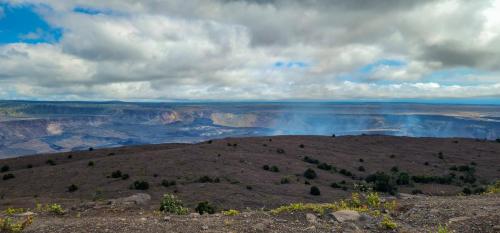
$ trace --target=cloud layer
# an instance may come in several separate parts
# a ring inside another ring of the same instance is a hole
[[[28,9],[37,13],[50,26],[50,30],[35,28],[30,33],[19,35],[19,41],[0,44],[0,98],[12,99],[16,98],[70,100],[146,100],[202,99],[224,100],[318,99],[331,100],[350,99],[453,98],[500,97],[500,0],[478,0],[405,1],[385,0],[364,1],[310,0],[233,0],[151,1],[113,0],[106,1],[76,0],[0,0],[0,23],[19,9]],[[37,43],[30,43],[29,39],[37,39]],[[60,35],[54,35],[53,31],[61,31]]]

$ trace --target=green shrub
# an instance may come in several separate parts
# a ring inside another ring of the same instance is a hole
[[[450,167],[449,170],[456,171],[458,171],[458,167],[455,165],[454,165]]]
[[[333,169],[333,166],[326,163],[322,163],[318,165],[317,168],[324,170],[327,170],[328,171]]]
[[[198,180],[199,183],[219,183],[220,181],[220,179],[218,178],[212,178],[208,176],[205,175],[205,176],[200,177]]]
[[[364,159],[360,158],[359,161],[360,162],[364,162]]]
[[[352,172],[349,171],[345,169],[342,169],[338,172],[341,174],[346,176],[351,177],[353,176]]]
[[[26,167],[29,169],[33,168],[33,165],[32,164],[28,164]]]
[[[300,148],[304,148],[305,146],[302,144],[299,145]]]
[[[500,143],[500,138],[499,138],[495,140],[497,141],[496,142]]]
[[[387,216],[384,216],[384,217],[381,223],[381,227],[385,229],[392,230],[397,228],[397,224]]]
[[[53,166],[57,164],[51,159],[48,159],[46,162],[46,164]]]
[[[122,174],[123,173],[119,170],[115,170],[117,171],[112,172],[111,177],[114,178],[121,178]]]
[[[132,189],[141,190],[148,190],[149,188],[149,183],[145,181],[135,181],[131,186]]]
[[[363,166],[359,166],[358,169],[358,171],[363,172],[365,171],[365,168]]]
[[[439,160],[440,159],[444,159],[444,156],[442,152],[439,152],[438,155]]]
[[[399,172],[399,168],[397,166],[393,166],[391,169],[391,172],[395,173]]]
[[[305,178],[310,179],[315,179],[317,176],[316,172],[312,169],[308,168],[304,173],[305,174],[303,174]]]
[[[172,180],[174,181],[162,180],[161,185],[165,187],[175,186],[176,185],[176,181]]]
[[[263,170],[269,171],[268,170],[270,169],[269,165],[265,165],[263,166]]]
[[[275,172],[279,172],[280,171],[278,167],[274,165],[272,167],[271,165],[270,171]]]
[[[206,201],[202,202],[200,202],[195,209],[199,214],[205,214],[203,213],[214,214],[215,212],[215,207],[210,204]]]
[[[126,180],[129,179],[130,175],[129,177],[129,174],[122,174],[122,178],[121,176],[122,180]]]
[[[89,161],[88,164],[89,167],[92,167],[96,164],[92,161]]]
[[[398,192],[397,191],[397,187],[394,183],[391,177],[383,172],[377,172],[374,174],[372,174],[368,176],[365,180],[370,183],[374,183],[374,187],[372,188],[376,191],[381,192],[386,192],[392,195],[393,195]]]
[[[319,196],[320,195],[320,191],[318,187],[314,186],[313,185],[310,189],[310,194],[315,196]]]
[[[315,164],[319,164],[319,160],[311,158],[312,157],[306,156],[303,158],[303,161],[308,163]]]
[[[0,172],[2,173],[6,172],[10,170],[10,167],[8,165],[4,165],[0,168]]]
[[[277,151],[278,154],[284,154],[285,153],[284,149],[278,148]]]
[[[410,192],[414,195],[419,194],[423,194],[422,190],[418,189],[415,189]]]
[[[78,187],[76,185],[72,184],[68,187],[68,192],[74,192],[78,190]]]
[[[289,184],[290,182],[289,178],[287,177],[282,177],[280,181],[280,184]]]
[[[9,174],[6,174],[3,176],[3,180],[7,180],[15,178],[15,176],[11,173],[7,173]]]
[[[466,195],[468,195],[472,194],[472,190],[469,188],[465,187],[464,189],[463,187],[462,193]]]
[[[160,211],[168,213],[171,213],[179,215],[184,215],[188,213],[190,211],[186,208],[185,208],[181,200],[177,199],[173,194],[165,194],[162,199],[161,203],[160,204]]]
[[[401,173],[400,173],[396,181],[397,184],[400,185],[406,185],[410,184],[410,177],[408,173],[403,172]]]
[[[338,183],[334,182],[333,183],[332,182],[330,186],[333,188],[341,188],[341,187]]]
[[[64,210],[60,204],[58,204],[54,203],[54,204],[47,205],[47,210],[48,212],[60,215],[64,214],[65,211]]]

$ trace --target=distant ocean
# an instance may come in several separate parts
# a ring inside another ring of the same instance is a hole
[[[500,105],[467,105],[461,104],[375,103],[295,102],[284,102],[164,103],[92,102],[46,102],[24,101],[0,101],[0,157],[87,149],[91,147],[96,148],[143,144],[152,144],[174,142],[196,142],[216,138],[244,136],[293,135],[345,135],[378,134],[417,137],[461,137],[493,140],[500,137]]]

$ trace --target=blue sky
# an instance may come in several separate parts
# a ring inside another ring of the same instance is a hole
[[[4,16],[0,18],[0,43],[37,43],[45,42],[46,43],[54,43],[58,41],[62,34],[61,29],[51,27],[36,11],[33,6],[10,6],[6,4],[0,4],[3,9]]]
[[[250,2],[242,0],[228,1],[211,1],[193,0],[193,4],[185,4],[179,0],[161,2],[107,1],[0,0],[0,99],[69,100],[305,100],[382,100],[443,101],[472,103],[500,99],[500,16],[500,0],[483,0],[473,3],[463,0],[440,0],[429,2],[403,2],[397,5],[381,4],[380,8],[372,8],[356,2],[341,7],[324,0],[309,5],[299,0],[285,0]],[[434,24],[421,23],[422,16],[426,19]],[[300,15],[307,10],[315,14]],[[377,19],[368,23],[364,19]]]

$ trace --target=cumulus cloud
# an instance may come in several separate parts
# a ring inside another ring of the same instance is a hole
[[[0,98],[61,99],[119,99],[126,100],[159,99],[306,99],[407,98],[500,97],[500,31],[500,18],[497,13],[500,9],[500,0],[467,1],[463,0],[413,1],[379,0],[370,1],[304,0],[235,0],[151,1],[113,0],[105,1],[10,0],[7,5],[32,7],[50,26],[62,30],[59,40],[47,39],[41,43],[28,44],[21,42],[0,45]],[[22,38],[49,38],[45,31],[35,30]],[[383,61],[401,61],[400,65],[383,64]],[[478,72],[461,72],[471,69]]]

